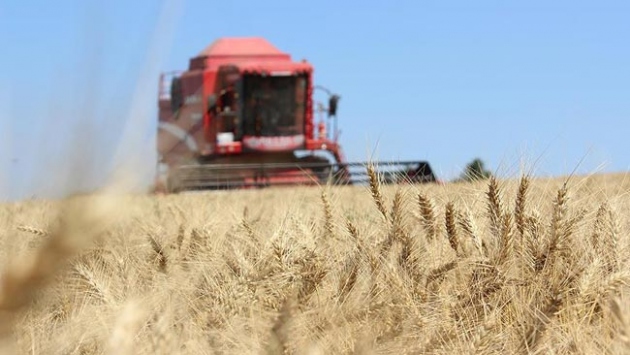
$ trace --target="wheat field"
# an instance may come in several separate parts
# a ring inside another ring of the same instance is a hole
[[[0,238],[2,269],[0,289],[0,339],[5,354],[528,354],[617,354],[630,352],[630,312],[628,308],[630,204],[630,178],[625,174],[548,179],[518,178],[443,185],[379,185],[376,173],[370,186],[296,188],[154,196],[112,194],[75,196],[61,201],[29,200],[0,206]]]

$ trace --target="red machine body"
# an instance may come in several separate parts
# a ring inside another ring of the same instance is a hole
[[[163,74],[160,81],[158,133],[157,137],[158,163],[157,189],[173,191],[185,189],[259,186],[263,184],[317,184],[332,172],[348,179],[346,162],[337,140],[338,132],[329,132],[327,119],[336,116],[337,95],[329,95],[328,107],[314,101],[313,66],[305,60],[296,61],[263,38],[252,37],[248,38],[221,38],[190,59],[188,71]],[[315,116],[316,104],[320,114],[318,122]]]

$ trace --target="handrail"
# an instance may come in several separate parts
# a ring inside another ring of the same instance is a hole
[[[160,75],[158,90],[158,94],[159,100],[171,100],[170,87],[173,78],[180,77],[183,72],[181,71],[168,71],[170,72],[165,72]]]

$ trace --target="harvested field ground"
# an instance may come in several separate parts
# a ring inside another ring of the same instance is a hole
[[[30,201],[0,206],[0,249],[4,272],[0,292],[3,349],[19,354],[279,354],[283,352],[294,354],[517,354],[538,353],[605,354],[630,352],[629,262],[630,200],[630,175],[572,177],[564,189],[562,179],[493,181],[441,186],[382,186],[347,188],[290,188],[215,194],[207,193],[172,196],[76,197],[68,201]]]

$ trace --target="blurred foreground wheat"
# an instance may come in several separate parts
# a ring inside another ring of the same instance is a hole
[[[444,186],[380,186],[374,171],[370,188],[298,188],[171,196],[131,196],[115,202],[88,196],[66,202],[29,201],[1,206],[0,229],[3,269],[0,292],[1,339],[18,354],[426,354],[480,353],[485,354],[571,353],[596,354],[630,352],[630,313],[628,309],[630,204],[630,182],[623,176],[596,176],[566,180],[537,180],[493,181]]]

